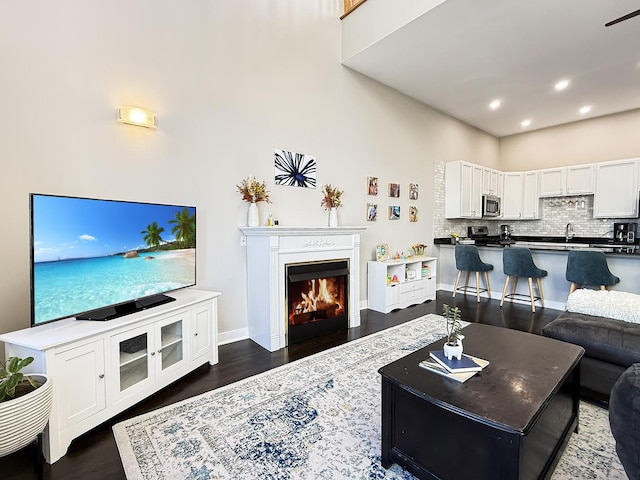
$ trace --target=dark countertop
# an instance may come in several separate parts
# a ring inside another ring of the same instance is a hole
[[[611,238],[597,237],[576,237],[566,240],[564,236],[533,236],[515,235],[510,238],[515,242],[522,242],[539,243],[539,246],[533,245],[528,246],[532,249],[565,251],[577,248],[583,248],[587,247],[600,249],[607,253],[630,255],[640,255],[640,250],[639,241],[632,243],[625,243],[617,241]],[[502,248],[506,245],[500,243],[498,236],[489,236],[488,238],[477,243],[478,246],[482,246]],[[451,244],[451,237],[434,238],[434,245],[444,245]]]

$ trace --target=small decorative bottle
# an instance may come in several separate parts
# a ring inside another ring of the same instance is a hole
[[[274,224],[272,213],[269,213],[268,219],[267,221],[267,225],[269,226],[273,226]]]

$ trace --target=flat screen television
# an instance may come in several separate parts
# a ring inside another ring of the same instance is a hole
[[[175,300],[164,293],[196,285],[196,208],[191,206],[158,204],[38,194],[31,193],[30,198],[31,268],[31,325],[34,326],[69,317],[85,320],[107,320]]]

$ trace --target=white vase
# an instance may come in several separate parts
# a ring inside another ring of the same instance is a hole
[[[248,209],[247,225],[250,227],[254,227],[259,226],[260,221],[259,220],[259,212],[256,202],[251,202]]]
[[[338,225],[337,209],[336,207],[332,207],[329,211],[329,215],[328,224],[329,227],[337,227]]]

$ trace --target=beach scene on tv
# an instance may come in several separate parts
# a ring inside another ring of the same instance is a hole
[[[99,308],[194,285],[196,281],[196,222],[195,207],[175,206],[42,195],[32,195],[33,281],[33,323],[37,324],[68,317]]]

